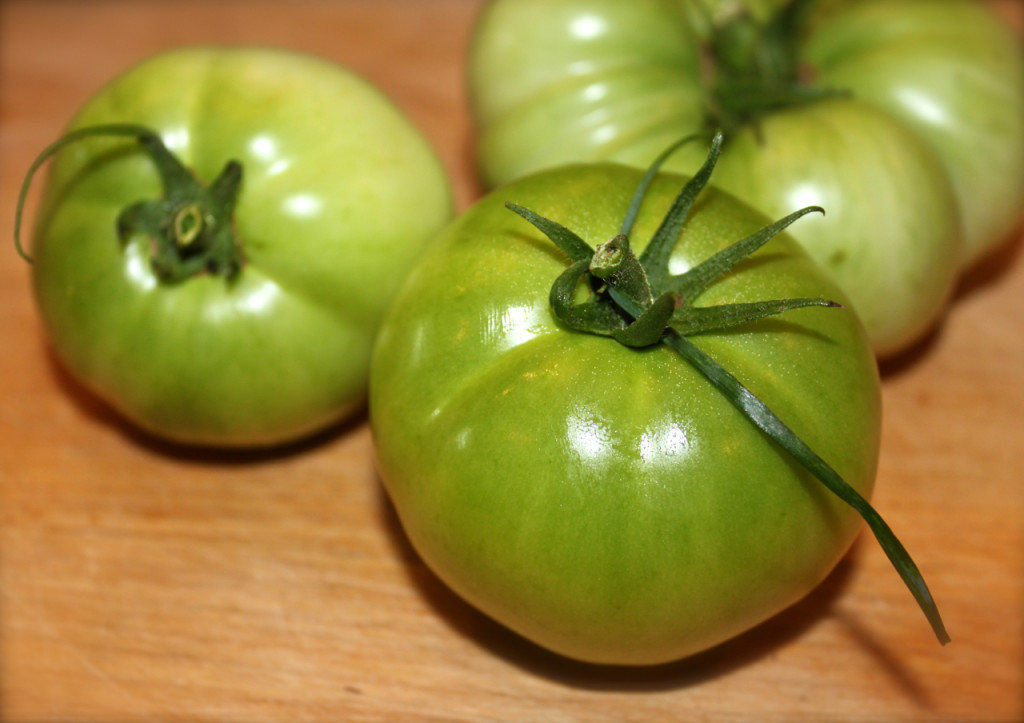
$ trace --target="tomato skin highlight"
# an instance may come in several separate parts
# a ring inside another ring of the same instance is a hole
[[[715,645],[763,621],[808,593],[832,570],[860,529],[860,518],[769,441],[696,371],[663,345],[635,351],[607,338],[567,331],[553,316],[547,300],[552,282],[568,265],[554,245],[502,205],[513,201],[574,230],[593,245],[614,236],[641,172],[624,166],[597,163],[542,172],[509,184],[477,203],[434,241],[403,285],[381,328],[371,366],[370,415],[380,474],[413,546],[439,577],[473,605],[527,638],[560,654],[595,663],[642,665],[673,661]],[[848,308],[807,308],[721,332],[695,335],[692,340],[737,376],[866,497],[873,487],[878,455],[880,408],[877,368],[858,317]],[[845,298],[792,239],[780,235],[704,292],[697,305],[802,296]],[[719,191],[706,189],[673,251],[672,268],[678,273],[764,225],[767,219]],[[682,183],[682,178],[667,173],[654,182],[633,234],[634,248],[642,249]]]
[[[738,132],[760,138],[761,124],[787,127],[782,145],[795,147],[823,116],[851,130],[851,140],[819,162],[821,183],[842,177],[847,166],[857,169],[840,189],[851,209],[850,218],[821,237],[806,228],[794,234],[819,261],[841,244],[848,257],[871,245],[875,268],[848,277],[827,266],[861,313],[878,356],[892,356],[918,342],[942,315],[959,274],[1005,240],[1019,221],[1024,192],[1024,46],[1015,33],[976,0],[822,0],[798,46],[799,58],[814,86],[848,93],[848,103],[823,102],[819,111],[788,110],[766,116]],[[711,104],[702,54],[710,22],[736,4],[706,0],[618,2],[611,0],[492,0],[482,11],[473,36],[469,83],[477,125],[480,170],[485,181],[495,186],[530,172],[574,161],[613,160],[643,168],[661,148],[705,126]],[[727,141],[722,168],[755,160],[757,181],[723,171],[714,183],[771,216],[776,215],[775,199],[797,195],[808,179],[795,180],[791,161],[769,144],[761,155],[750,144]],[[879,114],[887,115],[899,134],[913,139],[889,161],[868,166],[860,152]],[[742,5],[762,19],[785,3],[748,0]],[[874,276],[909,280],[898,293],[859,279]],[[672,171],[691,172],[696,159],[684,153],[667,165]],[[894,216],[892,187],[908,176],[927,179],[915,185],[902,184]]]
[[[235,279],[203,274],[172,284],[161,282],[152,269],[149,240],[137,233],[122,244],[115,229],[119,212],[136,201],[160,198],[162,191],[154,165],[132,139],[87,139],[65,147],[53,161],[33,238],[33,284],[42,319],[56,354],[78,379],[133,422],[160,437],[187,444],[241,447],[275,445],[306,436],[351,414],[365,397],[371,343],[389,298],[425,243],[453,215],[452,193],[445,171],[424,138],[391,100],[365,80],[331,62],[287,51],[265,48],[196,47],[177,50],[148,59],[109,83],[78,113],[68,130],[120,122],[148,126],[196,177],[208,184],[231,158],[240,161],[244,172],[232,223],[242,248],[243,268]]]

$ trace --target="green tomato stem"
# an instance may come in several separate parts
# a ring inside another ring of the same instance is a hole
[[[162,198],[140,201],[123,209],[116,222],[116,235],[123,244],[136,234],[144,234],[150,241],[152,267],[159,280],[174,284],[201,273],[219,275],[229,279],[234,278],[243,266],[241,246],[233,230],[232,218],[242,178],[241,165],[231,160],[207,188],[170,152],[156,133],[144,126],[133,124],[108,124],[77,129],[68,133],[44,149],[32,163],[22,184],[16,209],[14,234],[16,250],[22,258],[31,263],[32,259],[21,244],[21,230],[24,207],[33,178],[43,163],[67,146],[88,138],[103,137],[127,137],[136,139],[155,167],[163,189]]]
[[[766,21],[760,21],[744,10],[732,12],[714,22],[703,55],[705,84],[708,88],[709,107],[707,111],[710,126],[733,130],[770,112],[847,94],[847,90],[813,86],[808,80],[800,61],[799,46],[812,11],[821,0],[791,0]]]
[[[191,204],[179,210],[175,217],[172,231],[175,242],[178,246],[185,247],[194,242],[202,233],[204,223],[201,209],[198,204]]]
[[[620,234],[597,247],[589,265],[589,270],[592,276],[616,287],[629,289],[631,295],[642,300],[644,307],[648,307],[653,300],[650,284],[641,262],[631,250],[628,236]]]
[[[822,210],[815,207],[804,208],[737,242],[681,275],[672,275],[668,268],[669,256],[697,196],[709,181],[723,140],[719,132],[701,169],[682,189],[639,260],[631,251],[628,236],[643,198],[658,167],[681,142],[661,154],[642,179],[628,209],[621,234],[594,250],[576,233],[525,208],[511,204],[505,205],[537,228],[569,256],[572,265],[555,280],[549,296],[553,312],[560,321],[572,330],[610,337],[631,348],[664,343],[697,370],[753,424],[827,488],[863,518],[924,613],[940,643],[945,644],[950,640],[933,596],[909,553],[871,504],[738,379],[688,339],[690,335],[723,329],[807,306],[837,307],[836,303],[825,299],[799,298],[695,307],[691,302],[712,283],[805,214]],[[589,277],[591,293],[584,301],[576,303],[577,288]]]

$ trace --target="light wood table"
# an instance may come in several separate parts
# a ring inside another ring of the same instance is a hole
[[[0,258],[0,716],[5,721],[605,720],[816,721],[1021,720],[1024,716],[1024,467],[1020,443],[1024,426],[1024,264],[1019,237],[966,279],[944,324],[921,349],[884,369],[885,435],[876,503],[920,563],[940,603],[955,642],[942,649],[874,541],[865,535],[820,589],[788,611],[738,639],[680,663],[647,669],[605,669],[565,661],[517,638],[454,597],[422,564],[405,539],[374,472],[370,434],[364,418],[279,454],[182,453],[140,437],[85,393],[54,365],[29,295],[28,270],[9,245]],[[29,162],[94,90],[130,64],[158,50],[195,42],[264,43],[298,48],[349,64],[388,91],[435,143],[457,184],[461,208],[475,197],[462,59],[477,2],[472,0],[323,2],[72,1],[4,0],[0,10],[0,226],[9,237],[17,188]],[[1022,26],[1024,5],[1013,0],[997,3],[1010,22]]]

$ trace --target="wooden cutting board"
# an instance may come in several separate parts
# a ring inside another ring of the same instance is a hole
[[[375,475],[366,417],[281,453],[244,455],[177,452],[138,435],[80,389],[53,363],[31,302],[27,269],[10,247],[0,255],[0,714],[4,721],[596,720],[822,721],[1024,720],[1024,480],[1019,443],[1024,429],[1024,263],[1021,234],[963,282],[946,322],[919,350],[884,368],[885,423],[877,504],[926,572],[955,641],[942,649],[874,541],[865,536],[821,587],[801,603],[740,638],[680,663],[647,669],[598,668],[563,660],[519,639],[464,604],[434,578],[409,547]],[[5,0],[0,9],[0,228],[10,233],[18,184],[30,161],[92,92],[130,64],[158,50],[193,42],[265,43],[293,47],[337,60],[363,73],[392,95],[435,143],[457,184],[460,207],[475,198],[462,63],[476,0],[319,2],[69,1]],[[1017,28],[1024,26],[1024,4],[994,2]]]

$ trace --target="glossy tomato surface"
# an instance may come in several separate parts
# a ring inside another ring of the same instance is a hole
[[[823,580],[860,530],[860,518],[765,437],[702,376],[664,345],[632,350],[609,338],[567,330],[552,314],[548,294],[568,260],[546,237],[502,205],[512,201],[570,228],[594,246],[616,233],[641,172],[615,163],[563,167],[526,177],[490,194],[450,225],[428,248],[396,298],[381,329],[372,362],[370,414],[380,473],[410,540],[429,566],[467,601],[534,642],[570,657],[598,663],[649,664],[682,658],[740,633],[793,603]],[[689,338],[737,376],[866,497],[872,490],[878,453],[880,408],[877,372],[862,326],[850,308],[813,307],[719,332]],[[780,235],[702,293],[696,305],[795,297],[844,298],[793,240]],[[693,211],[674,249],[670,269],[677,274],[763,226],[768,219],[717,190],[706,189]],[[654,181],[632,236],[635,250],[644,247],[684,180],[667,173]]]
[[[136,201],[159,198],[163,190],[152,159],[131,139],[87,139],[65,147],[53,163],[32,245],[34,287],[45,326],[57,354],[78,378],[137,424],[161,436],[187,443],[239,446],[275,444],[305,435],[345,416],[364,399],[371,342],[388,299],[424,244],[452,215],[449,181],[428,143],[389,99],[359,76],[321,59],[270,49],[189,48],[151,58],[125,73],[91,99],[70,125],[75,128],[114,123],[136,123],[156,131],[170,151],[203,182],[209,183],[230,159],[240,161],[244,173],[232,222],[242,251],[242,269],[233,279],[204,273],[170,284],[153,272],[150,238],[135,233],[122,244],[116,230],[118,214]]]
[[[794,229],[793,234],[844,289],[862,314],[876,353],[890,356],[920,339],[940,315],[961,269],[1003,240],[1018,221],[1024,192],[1024,51],[1019,38],[980,3],[970,0],[825,0],[796,44],[803,77],[813,87],[835,90],[845,102],[827,101],[766,114],[737,132],[742,138],[728,141],[717,184],[773,217],[793,201],[821,205],[837,219]],[[715,22],[740,4],[762,19],[784,3],[773,1],[734,3],[705,0],[492,0],[479,16],[471,56],[471,90],[478,126],[481,174],[494,185],[535,170],[578,160],[616,160],[644,167],[657,152],[679,138],[707,127],[711,100],[704,41]],[[813,155],[800,145],[805,138],[814,147],[843,129],[823,154]],[[668,167],[689,170],[696,159],[682,155]],[[876,137],[885,154],[872,147]]]

